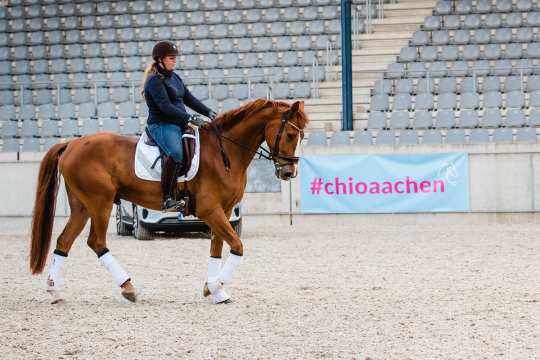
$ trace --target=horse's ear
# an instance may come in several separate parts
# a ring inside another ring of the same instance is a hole
[[[290,113],[291,115],[299,111],[304,111],[304,101],[298,101],[294,102],[290,109]]]

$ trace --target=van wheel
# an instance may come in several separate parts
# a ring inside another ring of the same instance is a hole
[[[149,229],[145,228],[143,224],[140,223],[137,208],[135,205],[133,208],[133,235],[136,239],[141,240],[153,240],[154,238],[153,234]]]
[[[239,220],[234,223],[230,224],[234,227],[233,228],[239,237],[241,236],[242,228],[242,218],[239,219]]]
[[[116,211],[115,215],[116,221],[116,226],[117,234],[123,236],[132,235],[132,227],[131,227],[123,221],[123,216],[122,209],[121,205],[116,205]]]

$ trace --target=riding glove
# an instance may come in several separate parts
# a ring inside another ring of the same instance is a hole
[[[211,110],[209,113],[208,118],[211,118],[209,119],[213,120],[217,117],[217,113],[215,111]]]
[[[201,117],[201,116],[197,114],[193,114],[189,116],[188,122],[198,127],[204,126],[205,122]]]

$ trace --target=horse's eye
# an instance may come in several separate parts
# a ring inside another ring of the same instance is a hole
[[[287,137],[288,141],[293,141],[296,137],[296,135],[294,134],[289,133],[288,135],[287,133]]]

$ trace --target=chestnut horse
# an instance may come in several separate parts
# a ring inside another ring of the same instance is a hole
[[[59,291],[60,274],[65,260],[76,238],[90,218],[91,225],[87,243],[111,275],[126,299],[136,302],[136,292],[131,279],[107,249],[106,234],[114,201],[124,199],[147,208],[160,210],[161,200],[161,187],[159,182],[142,180],[134,175],[134,160],[137,138],[109,133],[98,133],[55,145],[45,155],[40,165],[32,225],[30,267],[33,274],[41,273],[44,269],[50,245],[59,180],[58,173],[63,176],[71,212],[67,223],[57,240],[47,279],[47,291],[53,296],[53,303],[62,300]],[[212,231],[208,269],[208,280],[204,288],[204,296],[210,295],[213,303],[229,302],[229,297],[222,286],[229,282],[243,255],[242,242],[228,221],[234,206],[242,199],[247,181],[247,168],[264,140],[269,146],[271,156],[276,168],[276,176],[285,181],[296,175],[297,159],[294,154],[308,120],[303,110],[303,102],[286,103],[263,99],[257,99],[238,108],[222,114],[209,126],[202,127],[200,132],[201,146],[201,158],[197,176],[187,184],[196,208],[195,215],[206,222]],[[223,241],[227,242],[231,251],[223,265],[221,261]],[[220,151],[221,146],[230,161],[228,169]]]

